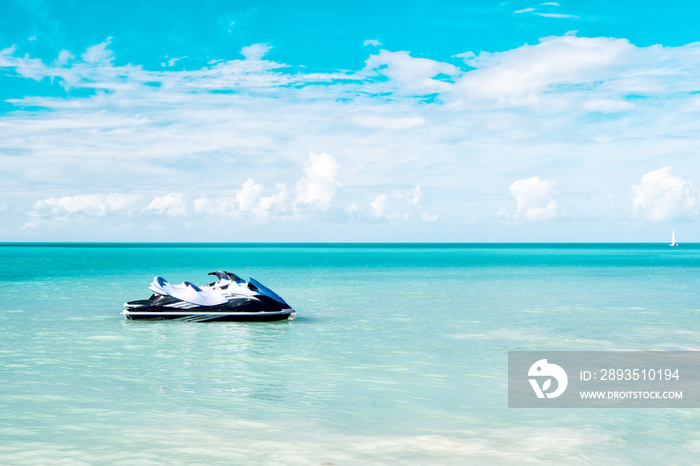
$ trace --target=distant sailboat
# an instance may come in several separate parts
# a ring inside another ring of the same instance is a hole
[[[678,246],[675,239],[675,231],[672,231],[672,238],[670,246]]]

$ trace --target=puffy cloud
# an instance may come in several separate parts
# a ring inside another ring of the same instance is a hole
[[[407,198],[407,200],[410,204],[415,205],[419,205],[421,202],[423,198],[423,194],[421,189],[420,186],[416,186],[413,191],[413,195],[409,198]]]
[[[282,212],[286,210],[289,193],[285,183],[276,183],[276,191],[272,195],[263,196],[264,186],[260,183],[256,183],[252,178],[248,178],[234,196],[224,196],[213,198],[203,197],[196,199],[193,203],[194,212],[203,213],[223,218],[236,218],[246,215],[261,218],[267,218],[271,212]]]
[[[126,211],[133,207],[135,203],[140,199],[141,196],[116,193],[107,195],[99,194],[88,194],[71,196],[53,197],[37,201],[33,207],[40,213],[47,212],[53,215],[81,214],[102,216],[110,212]]]
[[[70,61],[74,59],[76,57],[69,51],[64,49],[60,51],[57,58],[54,62],[54,66],[64,66],[68,65]]]
[[[671,174],[672,167],[666,166],[648,173],[642,176],[639,184],[633,185],[632,192],[633,213],[637,216],[652,221],[662,221],[676,218],[689,217],[695,217],[700,209],[700,195],[694,185],[688,181]]]
[[[255,182],[252,178],[248,178],[244,183],[235,197],[236,202],[240,211],[246,211],[250,212],[254,211],[256,205],[263,188],[262,184]]]
[[[40,60],[31,58],[27,55],[23,57],[15,57],[16,46],[14,44],[13,46],[0,50],[0,67],[13,69],[20,75],[38,81],[47,76],[53,76],[56,74],[51,72],[47,66]]]
[[[164,196],[156,196],[146,208],[146,211],[154,211],[158,214],[170,216],[181,216],[187,214],[187,203],[184,194],[180,193],[171,193]]]
[[[387,77],[402,90],[422,94],[449,91],[451,83],[432,78],[439,75],[456,76],[462,73],[460,69],[450,64],[428,59],[411,57],[408,51],[391,52],[386,50],[382,50],[376,55],[371,55],[366,62],[365,70],[371,70]]]
[[[107,63],[112,62],[114,58],[113,53],[107,48],[113,38],[109,37],[103,42],[89,47],[86,51],[81,57],[83,61],[90,64]]]
[[[340,167],[338,163],[332,156],[325,153],[317,154],[311,153],[306,164],[305,172],[305,176],[298,181],[296,185],[296,197],[294,203],[295,210],[305,207],[312,207],[319,210],[326,210],[330,205],[340,184],[337,178]]]
[[[558,215],[558,206],[554,197],[556,193],[556,188],[557,182],[553,180],[543,180],[538,177],[533,177],[528,179],[518,180],[511,184],[510,189],[510,193],[516,201],[516,210],[513,216],[514,219],[535,220],[547,220],[556,218]]]
[[[423,193],[419,185],[412,190],[395,190],[388,194],[384,193],[378,194],[369,204],[370,210],[372,215],[375,219],[396,220],[408,221],[412,218],[418,218],[424,222],[433,222],[437,220],[440,215],[425,211],[423,203]],[[358,210],[357,206],[353,205],[353,213]]]
[[[370,203],[370,207],[375,217],[381,217],[385,215],[385,210],[387,199],[387,195],[383,193],[376,196],[374,200]]]
[[[248,46],[242,48],[241,53],[247,60],[254,61],[260,61],[264,55],[266,55],[273,47],[263,43],[259,43]]]
[[[373,46],[377,47],[383,45],[382,43],[377,40],[372,39],[370,40],[365,40],[363,44],[365,46]]]
[[[289,197],[289,193],[287,189],[286,184],[282,182],[275,185],[277,189],[276,193],[269,196],[260,197],[259,206],[260,211],[267,213],[272,210],[277,210],[281,211],[285,209],[286,202]]]
[[[475,57],[476,56],[474,52],[470,51],[469,51],[454,55],[454,57],[461,58],[466,62],[466,61]]]
[[[238,213],[235,197],[218,197],[216,198],[202,197],[194,200],[193,203],[193,210],[197,213],[202,213],[222,218],[235,217]]]
[[[594,38],[582,38],[574,36],[543,38],[539,44],[532,46],[528,45],[504,52],[494,53],[483,52],[477,56],[465,59],[465,63],[477,69],[464,75],[457,83],[458,90],[473,98],[510,98],[541,92],[557,85],[578,85],[587,83],[598,84],[598,81],[617,75],[634,53],[636,48],[624,39]]]
[[[168,62],[163,62],[162,61],[161,66],[166,67],[166,66],[172,68],[177,62],[178,61],[188,57],[178,57],[176,58],[171,58],[166,61]]]
[[[277,192],[268,196],[262,196],[263,189],[263,185],[255,182],[252,178],[248,178],[235,197],[237,208],[239,213],[250,213],[259,217],[267,217],[271,210],[283,211],[285,207],[285,203],[289,195],[287,188],[285,183],[276,183]]]
[[[357,203],[356,202],[352,202],[348,208],[346,210],[346,214],[351,217],[354,217],[356,213],[360,212],[361,210]]]

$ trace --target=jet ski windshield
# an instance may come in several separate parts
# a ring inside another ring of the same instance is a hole
[[[284,300],[284,299],[270,289],[263,285],[259,282],[251,277],[248,282],[253,285],[258,291],[265,295],[266,295],[279,303],[284,305],[288,305]]]
[[[219,281],[232,281],[238,283],[245,283],[245,280],[234,274],[229,272],[223,271],[215,271],[208,274],[211,275],[215,275]]]

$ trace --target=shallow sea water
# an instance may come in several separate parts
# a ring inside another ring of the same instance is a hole
[[[640,463],[691,464],[700,454],[700,411],[687,409],[507,409],[507,354],[515,350],[700,350],[700,244],[671,248],[659,245],[211,245],[1,245],[0,252],[0,464],[373,464]],[[155,274],[174,282],[188,280],[201,284],[210,280],[206,274],[219,268],[257,279],[283,296],[299,312],[295,321],[272,323],[127,322],[120,313],[124,301],[149,297],[148,285]]]

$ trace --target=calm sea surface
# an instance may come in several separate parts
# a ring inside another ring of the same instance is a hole
[[[133,245],[0,245],[0,464],[356,464],[567,463],[688,464],[700,458],[700,409],[507,409],[507,354],[514,350],[700,350],[700,245],[458,245],[373,245],[223,244]],[[254,277],[284,297],[299,312],[295,321],[272,323],[229,323],[133,322],[120,316],[123,301],[148,298],[150,280],[158,274],[173,282],[208,283],[208,272],[219,269]]]

